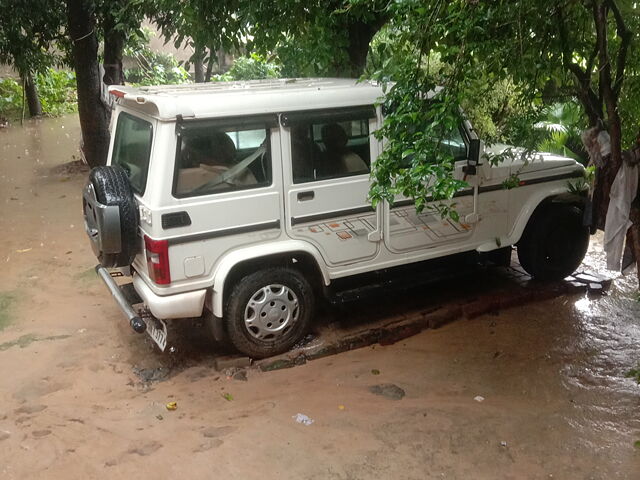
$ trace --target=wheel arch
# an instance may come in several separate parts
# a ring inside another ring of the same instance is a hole
[[[521,238],[527,225],[534,216],[548,206],[554,204],[565,204],[574,205],[583,209],[587,198],[567,191],[566,185],[559,185],[551,189],[539,192],[532,196],[526,204],[520,209],[519,214],[509,234],[504,238],[502,238],[499,245],[493,240],[476,248],[480,252],[485,252],[494,250],[500,247],[511,245],[515,245]]]
[[[555,204],[573,205],[583,209],[586,202],[586,197],[565,191],[558,193],[546,196],[535,205],[535,208],[531,209],[529,215],[525,217],[525,216],[522,212],[518,219],[510,236],[510,237],[514,238],[514,244],[520,240],[527,226],[532,219],[546,208]]]
[[[330,277],[319,252],[311,246],[303,242],[295,241],[261,246],[257,249],[251,248],[235,250],[223,258],[219,263],[214,275],[213,292],[211,304],[211,309],[216,317],[223,317],[225,301],[233,285],[247,273],[270,267],[283,266],[293,266],[309,276],[309,282],[316,288],[330,285]]]

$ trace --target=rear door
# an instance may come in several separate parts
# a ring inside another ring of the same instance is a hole
[[[281,233],[282,191],[280,171],[280,135],[275,114],[262,116],[185,121],[178,128],[174,171],[166,177],[172,178],[171,197],[166,200],[167,207],[161,211],[162,229],[160,236],[169,240],[172,281],[189,280],[210,275],[216,261],[226,253],[238,247],[276,239]]]
[[[288,236],[310,242],[318,248],[328,265],[342,265],[366,260],[375,257],[379,250],[379,223],[378,212],[373,209],[368,198],[371,164],[378,154],[378,142],[371,134],[377,127],[376,111],[373,106],[344,109],[296,112],[281,115],[283,160],[285,191],[285,223]]]

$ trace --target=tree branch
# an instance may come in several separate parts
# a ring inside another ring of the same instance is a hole
[[[596,123],[598,118],[602,118],[602,111],[601,107],[602,103],[591,86],[591,74],[598,51],[598,43],[595,44],[594,49],[589,59],[585,72],[572,59],[573,55],[570,47],[563,9],[561,5],[558,5],[556,18],[558,22],[558,30],[562,47],[562,61],[563,65],[569,72],[573,74],[580,89],[578,96],[582,102],[592,124]]]
[[[626,64],[626,59],[629,47],[631,43],[633,36],[632,32],[627,27],[622,14],[615,0],[606,0],[606,3],[613,13],[616,23],[617,33],[621,40],[616,61],[616,71],[615,80],[613,86],[613,91],[616,97],[619,98],[620,91],[622,86]]]

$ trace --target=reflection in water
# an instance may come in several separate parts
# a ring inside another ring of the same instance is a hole
[[[625,276],[606,270],[604,254],[602,250],[602,234],[592,237],[591,248],[584,263],[587,269],[609,275],[614,279],[606,295],[594,297],[586,295],[574,302],[572,312],[569,313],[573,330],[564,341],[563,350],[567,355],[562,371],[566,388],[578,399],[576,403],[581,414],[569,422],[580,431],[606,431],[632,435],[640,428],[640,415],[634,414],[637,409],[640,387],[626,374],[640,362],[640,303],[636,300],[637,284],[635,272]]]
[[[592,315],[593,309],[593,302],[586,296],[581,298],[574,303],[575,309],[582,315]]]

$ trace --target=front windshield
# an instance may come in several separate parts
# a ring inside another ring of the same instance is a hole
[[[152,142],[152,125],[147,121],[124,112],[121,112],[118,117],[111,164],[121,166],[126,172],[133,189],[138,194],[143,195],[145,190]]]

